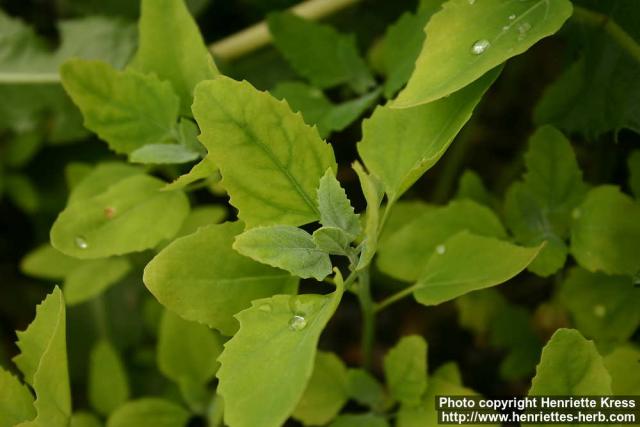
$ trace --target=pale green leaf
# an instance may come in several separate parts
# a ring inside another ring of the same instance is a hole
[[[536,370],[536,374],[532,381],[532,385],[529,391],[529,396],[568,396],[591,395],[611,395],[611,378],[605,367],[604,363],[593,342],[585,339],[578,331],[570,329],[559,329],[554,334],[544,348],[540,362]]]
[[[76,268],[82,264],[82,261],[68,256],[55,249],[50,244],[46,243],[29,252],[21,261],[20,270],[25,274],[34,277],[52,280],[58,280],[63,278]]]
[[[535,258],[541,247],[527,248],[518,246],[493,238],[477,236],[464,231],[448,239],[443,245],[444,251],[436,251],[429,259],[421,276],[413,287],[416,300],[425,305],[436,305],[475,290],[491,287],[507,281],[517,275]]]
[[[130,153],[128,157],[129,161],[133,163],[150,164],[179,164],[193,161],[199,159],[199,153],[183,145],[175,144],[149,144],[141,147]]]
[[[38,211],[40,204],[40,195],[38,190],[31,178],[25,174],[17,173],[15,174],[7,174],[4,178],[5,181],[3,185],[6,194],[18,208],[29,214],[33,214]]]
[[[382,184],[377,177],[371,174],[367,173],[359,162],[354,162],[352,166],[358,177],[363,194],[367,203],[365,222],[364,238],[360,245],[361,249],[360,259],[358,260],[357,269],[360,270],[368,266],[376,253],[378,243],[380,220],[380,207],[383,196],[383,189]]]
[[[182,189],[188,185],[200,180],[219,180],[220,176],[219,175],[218,168],[213,162],[210,156],[206,156],[200,162],[193,166],[189,172],[180,176],[170,183],[165,186],[162,190],[170,191]]]
[[[130,401],[121,406],[111,414],[107,422],[106,427],[184,427],[190,418],[190,414],[182,407],[170,401],[158,398],[144,398],[136,400]]]
[[[628,156],[629,182],[629,187],[634,195],[635,195],[636,199],[640,199],[640,150],[635,150]]]
[[[354,213],[354,210],[344,190],[335,176],[333,170],[328,169],[320,180],[320,182],[317,194],[318,206],[320,213],[320,223],[326,227],[333,227],[338,228],[346,232],[353,240],[358,237],[361,231],[359,216]]]
[[[142,174],[143,172],[140,168],[122,163],[110,162],[100,163],[94,166],[89,166],[89,170],[87,174],[74,185],[68,200],[68,206],[79,201],[89,200],[96,195],[104,192],[117,182],[129,177]]]
[[[110,258],[98,259],[85,261],[66,275],[63,287],[67,305],[71,306],[77,304],[87,301],[99,295],[112,286],[120,281],[128,274],[131,269],[131,263],[125,258],[121,257],[117,258]]]
[[[218,333],[201,324],[185,320],[165,309],[161,322],[158,337],[157,360],[158,366],[161,372],[176,383],[187,382],[204,385],[213,378],[219,366],[217,359],[221,352],[223,343],[222,338]]]
[[[241,255],[232,249],[233,238],[242,231],[242,224],[238,222],[203,227],[194,233],[176,240],[160,252],[146,267],[143,280],[149,290],[159,302],[185,319],[202,323],[219,330],[226,335],[233,335],[239,326],[233,315],[249,306],[252,300],[266,297],[279,293],[291,293],[297,290],[297,280],[284,271],[266,266]]]
[[[621,274],[634,275],[640,271],[640,220],[640,204],[628,196],[620,192],[618,188],[613,186],[599,186],[590,191],[582,205],[574,210],[573,216],[574,220],[571,230],[571,252],[581,266],[591,271],[600,271],[610,274]]]
[[[213,161],[220,166],[223,179],[222,183],[229,193],[231,203],[239,209],[239,216],[249,228],[259,225],[283,224],[296,226],[319,220],[316,198],[318,181],[329,167],[337,169],[332,148],[320,139],[316,131],[305,124],[300,116],[291,112],[285,103],[277,100],[266,93],[258,91],[246,82],[237,82],[225,77],[219,77],[213,81],[203,82],[197,86],[193,112],[202,131],[201,139]]]
[[[485,73],[509,59],[526,51],[541,39],[551,35],[559,30],[572,13],[571,1],[565,0],[506,0],[488,0],[471,2],[467,0],[449,0],[444,4],[442,9],[432,17],[425,28],[426,40],[417,60],[415,69],[406,87],[399,95],[393,106],[397,108],[405,108],[427,103],[439,99],[459,90],[479,78]]]
[[[127,375],[119,354],[109,341],[105,340],[101,340],[94,345],[91,352],[89,362],[88,387],[88,398],[91,405],[97,412],[105,416],[110,414],[117,408],[128,400],[130,394]]]
[[[312,375],[306,388],[292,415],[296,419],[307,425],[323,425],[334,419],[348,399],[347,390],[347,369],[342,360],[332,353],[324,352],[317,352]]]
[[[394,204],[390,213],[387,218],[385,225],[379,238],[378,247],[382,248],[395,233],[409,223],[435,207],[420,200],[401,200]]]
[[[438,248],[442,249],[444,242],[449,238],[461,231],[465,230],[478,235],[504,239],[508,236],[497,216],[488,208],[469,200],[452,201],[448,206],[429,209],[422,214],[408,220],[405,224],[389,237],[378,253],[377,266],[383,272],[393,277],[407,281],[413,281],[417,279],[431,256]]]
[[[328,427],[388,427],[390,426],[387,420],[382,416],[370,413],[368,414],[347,414],[341,415],[332,422]]]
[[[387,354],[384,359],[384,370],[387,384],[391,394],[395,399],[403,404],[412,405],[418,404],[427,387],[427,344],[422,336],[414,335],[410,335],[402,338]]]
[[[493,198],[489,191],[484,184],[480,176],[475,172],[471,170],[466,170],[461,176],[458,182],[458,186],[455,198],[458,199],[468,199],[480,204],[487,206],[491,206],[493,202]]]
[[[385,390],[378,380],[369,373],[363,369],[349,369],[347,375],[347,382],[349,397],[353,400],[376,411],[383,410],[388,403],[392,403],[388,397]]]
[[[142,0],[141,5],[141,14],[139,22],[139,39],[138,50],[131,66],[146,73],[155,73],[160,79],[170,81],[181,101],[181,114],[190,116],[194,88],[200,81],[214,78],[219,73],[206,46],[196,23],[186,6],[184,0]]]
[[[331,273],[332,267],[329,255],[318,248],[310,234],[303,230],[292,226],[278,225],[266,227],[258,227],[247,230],[236,237],[233,247],[238,252],[259,262],[283,269],[301,278],[314,278],[320,282]]]
[[[351,250],[349,249],[352,239],[343,229],[332,227],[322,227],[313,232],[312,236],[314,243],[318,249],[332,255],[340,255],[349,256]]]
[[[0,426],[5,427],[11,427],[21,422],[35,418],[36,414],[35,409],[33,405],[34,399],[28,387],[24,385],[11,373],[0,368]]]
[[[225,422],[236,427],[277,427],[283,424],[296,407],[312,374],[319,336],[336,309],[342,297],[343,289],[342,278],[336,273],[337,291],[328,295],[309,294],[296,296],[278,295],[271,298],[252,301],[252,307],[241,312],[237,316],[241,326],[239,332],[227,343],[220,359],[222,365],[217,375],[220,381],[218,390],[225,403]]]
[[[267,23],[276,47],[299,74],[307,79],[315,86],[321,88],[328,88],[344,83],[348,83],[357,91],[362,93],[375,83],[364,61],[360,56],[356,44],[355,37],[341,34],[329,26],[309,21],[290,13],[275,13],[268,16]]]
[[[585,337],[596,340],[599,345],[619,344],[630,338],[640,325],[640,292],[634,286],[631,279],[625,276],[610,276],[600,273],[592,273],[577,267],[570,271],[559,292],[559,298],[572,316],[576,327]]]
[[[60,69],[64,88],[83,114],[85,126],[109,144],[110,148],[119,153],[130,153],[145,145],[161,143],[176,139],[176,129],[179,101],[168,82],[162,81],[153,75],[145,75],[133,70],[117,71],[106,63],[98,61],[87,61],[74,59],[66,62]]]
[[[74,188],[97,168],[95,166],[88,163],[82,162],[70,162],[64,167],[65,180],[67,187],[71,190],[76,189]]]
[[[80,411],[78,412],[74,412],[71,418],[70,425],[69,427],[101,427],[103,425],[98,417],[88,412]]]
[[[432,378],[445,381],[451,383],[451,384],[462,385],[462,378],[460,370],[458,365],[454,362],[446,362],[446,363],[437,368],[433,373],[431,377]]]
[[[96,194],[91,198],[80,200],[70,204],[60,213],[51,230],[51,242],[54,247],[64,253],[79,258],[98,258],[140,251],[154,247],[164,239],[172,238],[178,231],[189,210],[187,197],[181,191],[165,192],[160,191],[164,183],[158,179],[145,175],[133,175],[110,186],[106,191]]]
[[[640,358],[640,350],[635,346],[631,344],[616,348],[613,352],[609,353],[604,359],[604,363],[611,377],[612,381],[611,387],[614,395],[638,395],[640,392],[640,370],[637,369]]]
[[[218,205],[200,205],[193,208],[185,219],[180,230],[177,235],[178,238],[196,232],[199,228],[210,225],[222,223],[227,216],[227,210],[224,206]]]
[[[370,118],[363,122],[363,139],[358,144],[358,151],[368,170],[382,180],[390,200],[395,201],[419,178],[439,160],[463,126],[469,119],[482,96],[499,74],[499,68],[488,73],[476,82],[445,99],[415,108],[400,110],[385,106],[379,106]]]
[[[34,389],[36,397],[34,404],[37,414],[35,419],[22,425],[26,427],[64,427],[68,425],[71,414],[71,400],[67,362],[65,307],[62,293],[57,286],[36,308],[36,317],[24,332],[17,332],[18,339],[17,345],[21,353],[13,359],[17,366],[23,374],[26,382]]]

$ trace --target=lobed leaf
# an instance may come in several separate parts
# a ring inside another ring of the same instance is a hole
[[[384,359],[384,372],[391,395],[402,404],[411,405],[415,405],[420,402],[423,394],[427,388],[427,344],[422,336],[414,335],[410,335],[402,338],[387,354]]]
[[[356,215],[348,197],[331,169],[328,169],[320,180],[317,196],[318,206],[320,214],[320,223],[325,227],[334,227],[342,230],[353,240],[360,235],[361,229],[359,215]]]
[[[28,387],[24,385],[11,373],[0,368],[0,426],[9,427],[16,425],[24,421],[30,420],[36,417],[35,409],[33,405],[34,399]]]

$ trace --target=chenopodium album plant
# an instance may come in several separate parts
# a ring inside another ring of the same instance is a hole
[[[529,395],[596,395],[638,393],[638,381],[627,374],[637,369],[638,348],[625,344],[638,327],[640,297],[633,284],[640,270],[640,204],[615,186],[590,186],[585,182],[568,139],[556,127],[542,125],[529,140],[524,178],[510,187],[502,207],[471,172],[463,176],[457,198],[443,207],[401,200],[402,195],[443,156],[501,70],[502,63],[558,31],[574,12],[569,0],[469,0],[423,1],[416,13],[407,13],[388,29],[378,55],[386,80],[379,89],[353,40],[328,27],[284,13],[271,15],[267,21],[276,47],[308,83],[282,83],[270,94],[220,74],[182,0],[143,0],[137,52],[123,70],[97,59],[69,59],[59,68],[63,87],[81,111],[85,126],[136,166],[114,161],[72,170],[68,203],[51,228],[51,245],[44,245],[25,258],[22,268],[29,274],[63,282],[38,307],[34,322],[17,337],[21,353],[14,360],[24,379],[0,370],[0,426],[95,426],[103,416],[109,426],[184,426],[194,413],[205,416],[209,424],[236,427],[277,427],[291,417],[306,425],[406,427],[436,425],[435,395],[476,394],[464,386],[455,363],[447,363],[428,375],[426,341],[416,334],[403,337],[383,358],[384,386],[370,371],[377,313],[407,296],[428,307],[456,299],[463,326],[492,334],[497,345],[510,350],[500,370],[506,377],[523,378],[538,364]],[[122,359],[108,334],[92,346],[87,395],[94,414],[72,410],[66,351],[65,308],[91,300],[137,271],[142,258],[145,288],[165,307],[159,323],[156,363],[164,376],[176,383],[182,398],[132,396]],[[578,264],[567,272],[553,301],[567,308],[580,331],[560,328],[543,348],[527,328],[528,317],[492,290],[473,292],[506,282],[525,269],[544,277],[563,271],[570,253]],[[317,350],[320,336],[347,292],[358,296],[362,319],[362,367],[348,367],[335,353]],[[357,147],[361,161],[352,164],[366,202],[365,212],[356,213],[337,177],[338,167],[331,145],[322,138],[354,121],[383,95],[387,100],[362,122],[362,138]],[[239,219],[225,222],[225,209],[216,205],[192,206],[186,192],[201,182],[227,193]],[[373,301],[371,266],[409,285],[383,300]],[[168,183],[151,174],[166,165],[198,161],[189,172]],[[332,104],[318,89],[347,85],[359,96],[342,104]],[[639,197],[640,156],[629,158],[632,191]],[[525,332],[509,337],[498,333],[505,314]],[[315,282],[316,292],[298,293],[300,278]],[[360,412],[340,413],[349,399],[364,407]],[[542,102],[552,106],[561,91],[553,88]],[[151,261],[133,253],[153,250]],[[472,317],[481,308],[483,319]]]

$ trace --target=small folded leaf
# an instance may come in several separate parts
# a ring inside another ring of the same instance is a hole
[[[431,257],[427,263],[423,273],[414,287],[414,295],[417,301],[425,305],[436,305],[473,291],[497,285],[510,279],[522,271],[533,260],[542,247],[530,248],[521,247],[493,238],[477,236],[466,232],[460,232],[443,243],[444,251],[437,251]]]
[[[36,414],[35,409],[33,405],[34,399],[28,387],[24,385],[12,374],[0,368],[0,426],[13,426],[25,421],[35,418]]]
[[[407,405],[415,405],[419,403],[427,387],[427,344],[421,336],[413,335],[404,337],[388,352],[384,359],[384,372],[391,395],[398,401]]]
[[[125,403],[112,413],[107,422],[106,427],[184,427],[187,423],[190,417],[190,413],[182,407],[170,401],[158,398],[143,398]]]
[[[393,105],[396,108],[406,108],[431,102],[444,97],[468,85],[490,70],[512,57],[523,53],[540,40],[555,33],[572,14],[572,3],[567,0],[550,1],[546,0],[525,1],[517,0],[488,0],[482,1],[450,0],[443,4],[442,9],[431,18],[425,28],[426,40],[416,62],[415,69],[406,87],[399,95]]]
[[[333,353],[323,352],[317,352],[313,373],[305,390],[293,413],[292,417],[307,425],[323,425],[334,419],[348,399],[347,388],[347,369],[343,361]]]
[[[191,106],[193,99],[193,90],[200,81],[214,78],[219,73],[206,46],[195,21],[191,15],[184,0],[143,0],[141,4],[141,13],[139,23],[139,37],[138,50],[130,66],[146,73],[155,73],[160,79],[169,81],[180,98],[180,110],[182,115],[191,115]]]
[[[400,280],[411,281],[417,280],[429,259],[436,250],[441,250],[446,240],[461,231],[468,231],[477,235],[503,239],[507,238],[506,231],[493,211],[486,207],[469,200],[460,200],[443,207],[431,208],[421,215],[411,218],[400,228],[388,238],[378,254],[377,265],[381,271]]]
[[[146,286],[159,302],[185,319],[202,323],[219,330],[226,335],[233,335],[239,326],[233,315],[250,306],[250,301],[280,293],[291,293],[297,290],[297,280],[288,273],[256,262],[237,253],[232,247],[233,239],[244,228],[240,222],[203,227],[194,233],[175,240],[165,248],[146,266],[143,279]]]
[[[610,274],[624,274],[632,276],[640,272],[640,203],[620,192],[618,188],[613,186],[599,186],[590,191],[582,205],[574,210],[573,215],[574,220],[571,230],[571,252],[581,266],[590,271],[600,271]]]
[[[68,425],[71,414],[71,400],[67,360],[66,341],[66,322],[65,307],[62,293],[57,286],[36,308],[36,317],[24,332],[17,332],[18,339],[17,345],[21,353],[13,359],[16,365],[23,374],[26,382],[34,389],[36,397],[34,404],[37,414],[35,419],[23,425],[30,427],[64,427]]]
[[[346,232],[341,229],[333,227],[321,227],[314,232],[312,236],[314,242],[318,249],[332,255],[341,255],[348,256],[350,243],[352,239]]]
[[[83,114],[85,126],[109,144],[110,148],[119,153],[130,153],[145,145],[161,143],[174,139],[179,105],[179,100],[168,82],[159,80],[155,75],[147,75],[131,70],[121,72],[100,61],[87,61],[74,59],[66,62],[60,69],[63,87]]]
[[[128,274],[131,269],[131,265],[127,259],[122,257],[118,258],[108,258],[84,261],[81,265],[74,269],[66,276],[63,287],[67,305],[69,306],[81,303],[91,299],[99,295],[107,289],[121,280]]]
[[[197,86],[193,111],[202,132],[200,139],[209,151],[209,155],[220,168],[223,179],[222,184],[231,197],[230,202],[239,209],[239,216],[249,228],[259,225],[283,224],[297,226],[319,219],[316,197],[318,181],[329,167],[336,169],[335,159],[331,147],[320,139],[316,131],[305,124],[300,115],[292,113],[285,102],[278,101],[267,93],[258,91],[246,82],[237,82],[226,77],[219,77],[212,81],[203,82]]]
[[[376,253],[378,241],[380,220],[380,207],[383,197],[383,190],[382,183],[374,175],[366,173],[360,163],[356,162],[351,166],[358,176],[361,188],[367,203],[365,222],[364,239],[361,244],[361,254],[357,266],[358,271],[368,266]]]
[[[173,144],[148,144],[137,149],[129,154],[129,161],[133,163],[150,164],[178,164],[190,162],[199,158],[199,153],[183,145]]]
[[[135,175],[115,183],[105,191],[90,198],[69,204],[58,217],[51,230],[51,244],[63,253],[79,258],[98,258],[140,251],[154,247],[163,240],[173,237],[178,231],[189,210],[187,197],[180,191],[162,192],[163,182],[147,175]],[[154,227],[147,227],[151,222]]]
[[[185,320],[165,309],[161,322],[158,337],[157,360],[158,366],[161,372],[176,383],[186,382],[204,385],[213,378],[219,366],[217,359],[223,349],[222,337],[216,332],[201,324]]]
[[[314,87],[327,88],[348,82],[360,94],[375,83],[364,61],[358,52],[354,36],[340,34],[332,27],[306,20],[290,13],[273,13],[267,17],[267,23],[276,47],[299,74],[309,80]]]
[[[25,274],[34,277],[52,280],[58,280],[63,278],[76,268],[82,264],[82,261],[72,257],[67,256],[51,246],[50,244],[46,243],[29,252],[22,260],[20,266],[21,271]]]
[[[342,297],[343,289],[342,279],[337,272],[335,280],[338,287],[334,293],[327,295],[310,294],[294,296],[281,295],[253,301],[251,307],[241,312],[236,316],[240,323],[240,330],[225,345],[224,351],[219,359],[222,365],[217,375],[220,381],[218,390],[225,403],[224,422],[235,427],[277,427],[282,425],[296,407],[312,374],[319,336],[334,313]]]
[[[105,340],[101,340],[93,346],[90,357],[88,383],[88,398],[91,405],[97,412],[105,416],[110,414],[117,408],[128,400],[130,394],[127,376],[126,372],[119,355],[111,343]]]
[[[356,215],[352,206],[343,188],[341,187],[332,170],[328,169],[320,180],[319,188],[317,194],[318,205],[320,213],[320,223],[326,227],[333,227],[341,229],[351,236],[352,240],[359,236],[361,229],[359,215]]]
[[[369,171],[381,179],[384,184],[386,192],[391,200],[395,201],[419,178],[439,160],[458,133],[471,116],[474,109],[485,92],[497,77],[500,70],[496,69],[489,72],[474,83],[445,99],[412,109],[399,110],[386,106],[378,106],[372,116],[363,122],[363,139],[358,144],[358,151]]]
[[[262,263],[283,269],[301,278],[314,278],[320,282],[331,273],[332,267],[329,255],[317,247],[311,235],[304,230],[291,226],[278,225],[266,227],[257,227],[248,230],[236,237],[233,248],[242,254]]]
[[[528,396],[561,396],[611,395],[611,378],[605,367],[604,363],[593,342],[585,339],[578,331],[570,329],[559,329],[554,334],[544,348],[540,362],[537,367]]]

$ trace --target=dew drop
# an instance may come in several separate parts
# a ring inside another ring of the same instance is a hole
[[[490,46],[490,42],[486,39],[482,39],[477,41],[472,45],[471,49],[471,53],[475,55],[480,55],[484,53]]]
[[[293,331],[300,331],[304,329],[307,325],[307,322],[304,316],[297,314],[296,313],[289,321],[289,329]]]
[[[272,311],[272,308],[270,304],[263,304],[259,306],[258,309],[259,310],[263,312],[267,312],[267,313]]]
[[[594,306],[593,311],[596,317],[602,318],[606,315],[606,311],[607,311],[605,306],[601,304],[598,304]]]
[[[510,20],[515,20],[516,16],[515,14],[511,14],[508,18]]]
[[[441,255],[445,253],[446,252],[446,248],[445,246],[441,244],[436,247],[436,252]]]
[[[76,238],[75,236],[75,244],[78,248],[83,249],[87,249],[89,245],[88,244],[85,238],[81,236],[77,236]]]
[[[578,219],[581,217],[581,210],[576,208],[572,212],[572,218],[577,220]]]

